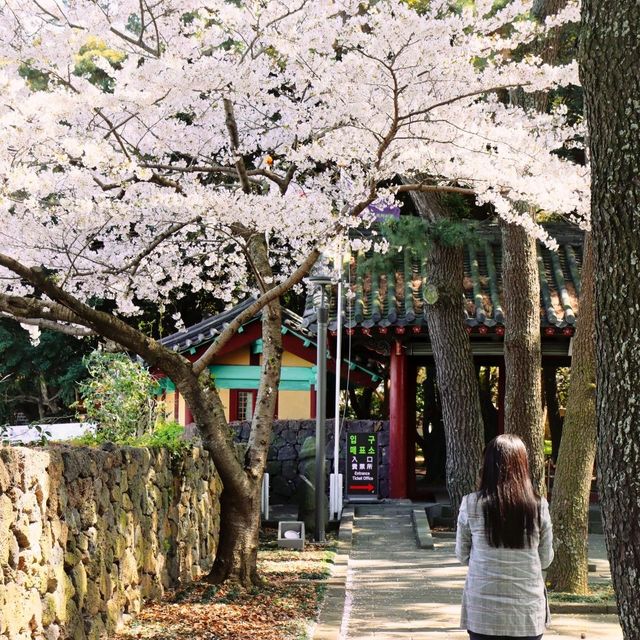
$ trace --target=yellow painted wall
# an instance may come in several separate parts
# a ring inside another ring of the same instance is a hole
[[[279,391],[278,410],[278,418],[283,419],[310,419],[310,391]],[[250,346],[248,345],[233,352],[224,355],[214,360],[214,364],[227,365],[250,365]],[[284,352],[282,366],[313,366],[311,363],[290,352]],[[165,402],[167,419],[174,419],[174,392],[167,392]],[[230,393],[228,389],[219,389],[220,397],[225,409],[225,417],[229,418]],[[180,395],[178,419],[179,423],[185,425],[186,409],[184,398]]]
[[[278,419],[310,419],[310,391],[284,391],[280,390],[278,400]]]
[[[230,391],[227,389],[219,389],[218,391],[225,410],[225,416],[228,421],[229,418]]]
[[[174,419],[174,412],[175,392],[167,392],[164,402],[165,414],[165,419],[170,421]]]
[[[250,361],[250,346],[248,345],[235,351],[228,353],[216,358],[213,363],[217,365],[249,365]]]
[[[305,366],[310,367],[314,364],[292,353],[286,351],[283,353],[282,362],[282,366]]]

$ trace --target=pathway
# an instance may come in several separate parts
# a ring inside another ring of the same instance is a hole
[[[416,545],[411,518],[411,504],[390,503],[379,505],[364,505],[356,507],[353,530],[353,545],[349,560],[345,605],[340,640],[389,640],[393,639],[416,640],[467,640],[469,636],[458,628],[461,596],[466,569],[458,564],[453,554],[454,541],[450,539],[436,539],[436,548],[432,550],[419,550]],[[565,640],[579,638],[598,640],[622,640],[622,635],[616,617],[612,615],[556,615],[545,637]]]

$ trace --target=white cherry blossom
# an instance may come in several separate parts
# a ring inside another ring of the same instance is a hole
[[[250,273],[242,248],[250,234],[266,235],[277,279],[284,280],[314,247],[324,248],[350,227],[371,223],[365,207],[380,198],[393,199],[402,175],[427,188],[468,189],[480,203],[491,203],[502,218],[517,222],[552,246],[554,242],[528,217],[517,214],[519,203],[559,213],[584,226],[588,225],[588,169],[560,158],[555,151],[584,135],[580,125],[569,125],[562,107],[549,116],[499,102],[497,92],[521,88],[528,93],[578,82],[576,65],[551,67],[532,56],[519,60],[509,52],[538,34],[579,17],[575,4],[541,26],[525,18],[531,2],[517,0],[491,15],[492,1],[477,2],[475,11],[451,12],[448,1],[433,1],[424,16],[397,0],[381,0],[364,9],[357,0],[247,0],[240,5],[222,0],[160,0],[152,5],[131,0],[101,3],[90,0],[0,0],[0,254],[26,265],[51,270],[66,289],[84,300],[95,294],[115,300],[121,313],[134,313],[140,299],[168,300],[179,287],[211,291],[230,302],[238,289],[249,289]],[[79,53],[90,41],[117,55],[93,58],[104,84],[76,74]],[[0,268],[1,292],[20,295],[31,291],[6,264]],[[32,78],[35,71],[49,79],[46,90]]]

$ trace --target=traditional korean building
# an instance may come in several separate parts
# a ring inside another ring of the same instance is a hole
[[[362,252],[351,257],[345,276],[347,284],[342,321],[346,346],[353,360],[366,368],[383,372],[390,425],[389,464],[390,496],[396,498],[424,498],[420,472],[434,483],[444,483],[444,436],[438,404],[433,354],[425,314],[425,300],[428,296],[424,255],[391,249],[393,260],[382,270],[366,266],[366,255]],[[496,224],[479,223],[475,231],[475,241],[465,245],[464,295],[465,299],[465,324],[479,376],[491,375],[494,382],[494,394],[481,385],[481,399],[487,439],[503,431],[504,377],[503,345],[506,322],[503,306],[501,232]],[[577,318],[583,235],[582,231],[567,225],[548,225],[549,231],[559,244],[557,253],[539,243],[538,258],[543,368],[568,367],[571,361],[571,342]],[[334,295],[329,332],[330,349],[334,350],[338,322]],[[304,314],[304,325],[313,334],[316,329],[315,312],[310,302]],[[418,442],[425,452],[426,469],[419,470],[415,453]],[[422,407],[417,412],[416,399],[421,401]]]
[[[381,269],[362,252],[350,256],[344,275],[343,349],[340,369],[342,388],[375,390],[384,396],[383,415],[371,416],[389,421],[389,446],[384,461],[388,466],[390,497],[425,498],[433,486],[444,485],[445,445],[432,350],[425,316],[426,300],[429,296],[424,256],[410,250],[390,251],[392,259]],[[479,378],[486,440],[503,431],[504,393],[504,335],[507,322],[503,308],[501,232],[496,224],[479,223],[475,230],[475,239],[464,247],[464,320]],[[571,344],[578,313],[583,233],[570,225],[548,225],[548,229],[560,246],[557,252],[538,244],[542,354],[542,365],[545,370],[571,366]],[[276,418],[293,420],[315,418],[316,346],[316,318],[311,295],[302,318],[286,309],[283,313],[283,359]],[[210,366],[229,420],[249,420],[252,415],[258,387],[262,345],[259,315],[243,325]],[[196,360],[227,324],[253,301],[249,299],[234,308],[164,339],[163,343]],[[185,425],[192,421],[189,410],[169,379],[161,381],[169,414]],[[336,340],[338,324],[336,295],[332,295],[328,342],[328,390],[334,387]],[[333,399],[328,393],[327,417],[332,417]]]
[[[262,349],[261,320],[259,315],[242,325],[240,329],[219,353],[209,369],[214,379],[224,405],[226,418],[231,421],[251,420],[255,405],[259,380]],[[316,337],[304,327],[301,317],[284,308],[282,329],[284,350],[276,411],[276,419],[298,420],[316,418]],[[196,360],[208,347],[225,326],[255,301],[250,298],[231,309],[163,339],[162,343],[181,353],[191,360]],[[163,377],[159,379],[168,416],[185,425],[193,421],[190,410],[170,379]],[[347,360],[342,360],[342,377],[355,386],[377,386],[381,380],[378,374]],[[330,356],[328,363],[328,373],[335,375],[335,359]]]

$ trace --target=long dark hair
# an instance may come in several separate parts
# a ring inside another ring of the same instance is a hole
[[[503,547],[519,549],[531,546],[531,540],[540,517],[540,498],[534,490],[530,476],[527,452],[524,443],[519,437],[512,434],[504,434],[496,437],[486,445],[480,484],[480,503],[483,509],[485,526],[485,533],[488,543],[494,547]]]

